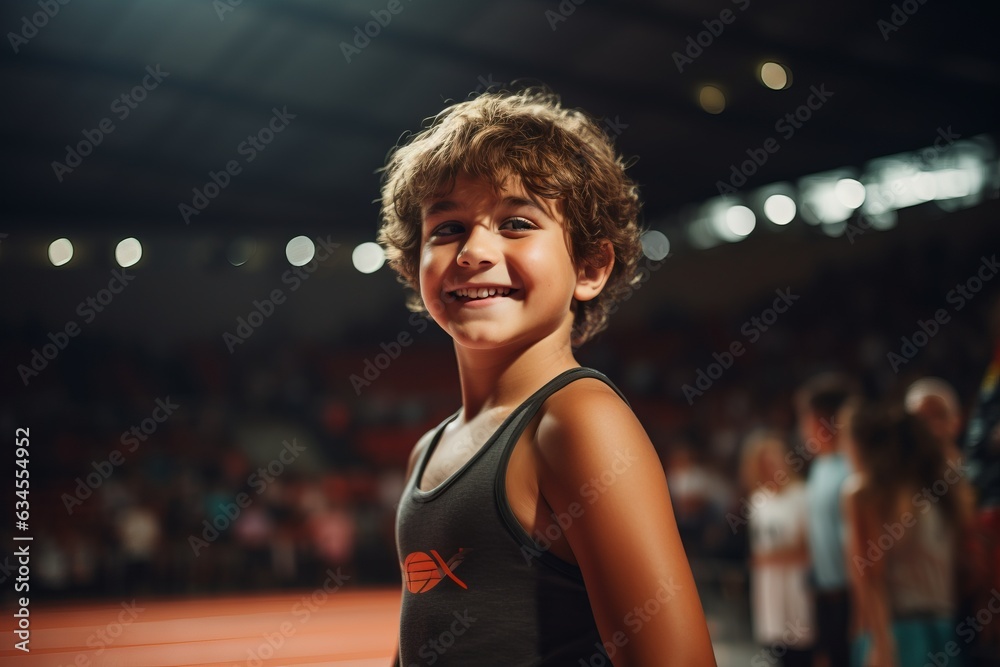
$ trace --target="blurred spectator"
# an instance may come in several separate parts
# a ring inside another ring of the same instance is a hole
[[[961,462],[961,452],[958,446],[958,438],[962,427],[961,410],[957,394],[952,386],[942,379],[934,377],[926,377],[913,382],[907,389],[904,399],[904,405],[907,412],[916,416],[926,425],[938,442],[943,445],[946,460],[957,464]]]
[[[324,566],[333,565],[353,566],[356,532],[356,520],[354,515],[343,508],[335,505],[330,505],[316,511],[309,517],[307,524],[310,536],[316,552]]]
[[[70,582],[73,587],[89,593],[93,593],[92,589],[96,582],[99,554],[92,537],[83,530],[73,527],[66,532],[67,548],[70,554]]]
[[[962,427],[961,412],[957,394],[950,384],[939,378],[920,378],[910,385],[904,397],[904,409],[923,423],[942,447],[948,467],[960,478],[949,491],[961,503],[964,515],[971,516],[975,513],[975,495],[966,475],[958,439]],[[961,548],[968,556],[959,560],[958,600],[959,610],[974,614],[979,607],[980,587],[987,583],[985,556],[973,530],[968,532]]]
[[[992,344],[992,359],[982,379],[969,425],[965,447],[972,483],[976,489],[979,508],[994,510],[1000,509],[1000,297],[993,304],[990,324]]]
[[[244,575],[241,579],[257,588],[268,585],[272,580],[273,571],[270,545],[274,536],[274,528],[266,509],[258,504],[253,504],[243,510],[235,521],[233,530],[242,555],[242,571]]]
[[[693,446],[686,441],[682,441],[669,452],[666,467],[666,475],[679,531],[689,554],[706,555],[724,534],[720,520],[729,503],[729,484],[716,472],[703,462]]]
[[[972,605],[975,610],[988,608],[1000,590],[1000,296],[994,300],[991,310],[989,326],[992,340],[992,358],[981,381],[965,442],[965,458],[976,497],[975,535],[978,547],[975,553],[980,567],[979,594]],[[992,623],[976,635],[973,652],[979,665],[1000,665],[1000,623]]]
[[[871,405],[847,410],[849,435],[846,448],[856,471],[844,487],[844,508],[849,522],[848,553],[857,633],[852,648],[851,667],[925,667],[930,656],[944,655],[951,665],[961,664],[947,646],[958,645],[955,620],[956,598],[955,580],[959,544],[972,519],[958,496],[950,491],[962,477],[948,467],[942,446],[919,419],[902,411]]]
[[[766,647],[774,660],[768,664],[782,664],[788,667],[811,667],[813,658],[812,651],[816,628],[811,592],[808,580],[810,565],[807,538],[807,519],[806,490],[800,476],[789,464],[788,450],[782,437],[775,432],[757,431],[749,436],[744,445],[740,472],[744,489],[750,497],[748,518],[751,559],[751,619],[755,641]]]
[[[66,587],[70,579],[71,573],[70,555],[66,551],[58,538],[48,534],[44,534],[39,537],[36,548],[39,554],[37,570],[37,575],[42,588],[46,588],[53,591],[60,591]]]
[[[148,591],[154,578],[154,560],[160,545],[160,520],[156,513],[147,506],[136,505],[121,511],[116,526],[124,558],[126,591]]]
[[[847,574],[844,559],[844,527],[840,500],[842,484],[849,474],[848,463],[839,450],[841,431],[836,415],[854,391],[853,383],[846,377],[835,373],[825,373],[814,377],[801,387],[796,395],[796,408],[804,451],[803,459],[811,458],[807,484],[809,549],[812,559],[816,606],[818,664],[827,667],[840,667],[847,665],[849,653],[848,629],[850,608]]]

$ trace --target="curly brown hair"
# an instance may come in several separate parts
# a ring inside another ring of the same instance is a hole
[[[577,302],[571,344],[581,345],[606,327],[612,307],[637,282],[636,269],[641,254],[638,186],[624,173],[628,165],[617,155],[611,140],[594,119],[581,110],[563,108],[558,97],[546,89],[528,88],[518,91],[487,92],[469,100],[453,104],[429,120],[427,127],[391,150],[382,174],[380,243],[385,247],[390,267],[398,273],[400,281],[415,290],[407,304],[414,312],[427,312],[419,291],[419,261],[422,219],[420,206],[428,199],[450,189],[461,172],[482,180],[499,192],[510,178],[518,178],[533,196],[554,200],[560,205],[569,237],[573,261],[602,267],[607,261],[601,242],[611,241],[615,261],[610,277],[600,295],[589,301]]]

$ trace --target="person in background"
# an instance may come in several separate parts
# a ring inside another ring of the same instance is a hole
[[[768,664],[781,664],[787,667],[809,667],[814,663],[812,650],[816,629],[811,591],[808,582],[810,563],[807,539],[807,524],[806,489],[800,475],[789,465],[786,444],[779,434],[766,431],[757,431],[748,436],[743,448],[740,475],[752,509],[748,518],[751,561],[751,610],[754,639],[766,648],[772,658]]]
[[[953,479],[957,478],[957,482],[949,487],[948,493],[953,494],[962,506],[963,515],[971,517],[975,512],[975,494],[968,480],[958,439],[962,429],[962,415],[957,393],[949,383],[940,378],[929,377],[918,379],[909,386],[904,398],[904,409],[922,421],[941,446],[947,465],[951,472],[945,471]],[[970,529],[964,533],[961,548],[965,556],[958,561],[959,568],[957,585],[959,618],[974,613],[983,606],[980,602],[981,589],[988,579],[987,569],[981,542],[977,540],[975,531]]]
[[[856,632],[852,648],[851,667],[924,667],[933,656],[944,656],[952,667],[961,666],[961,655],[949,653],[949,643],[958,646],[955,620],[956,598],[956,576],[959,546],[971,518],[959,495],[951,492],[950,483],[962,480],[957,474],[949,475],[943,447],[921,420],[894,407],[865,404],[848,408],[845,420],[849,433],[845,447],[855,471],[844,485],[843,504],[848,526],[847,550]]]
[[[848,664],[849,652],[848,632],[850,607],[847,575],[844,560],[844,529],[840,498],[842,484],[850,472],[848,463],[839,450],[841,425],[837,421],[838,412],[855,392],[854,383],[847,377],[838,373],[825,373],[808,380],[797,392],[795,398],[798,425],[804,453],[812,460],[807,479],[808,535],[811,555],[817,629],[817,667],[842,667]]]
[[[983,377],[969,421],[963,453],[969,480],[974,490],[976,510],[974,534],[977,548],[974,553],[978,566],[977,598],[972,605],[975,610],[988,609],[1000,595],[1000,296],[996,296],[990,310],[990,328],[993,344],[992,357]],[[1000,623],[995,622],[981,626],[974,639],[974,645],[970,651],[975,657],[975,665],[1000,665]]]
[[[943,379],[934,377],[925,377],[913,382],[907,389],[904,400],[905,411],[914,415],[921,420],[944,447],[945,456],[948,461],[957,464],[961,462],[961,452],[958,445],[958,439],[961,431],[962,417],[958,396],[953,387]]]
[[[717,519],[713,514],[712,497],[713,480],[710,472],[698,455],[698,451],[692,443],[681,442],[669,452],[666,469],[667,481],[679,532],[689,555],[704,555],[706,548],[705,530]]]

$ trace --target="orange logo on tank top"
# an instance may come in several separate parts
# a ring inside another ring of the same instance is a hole
[[[469,550],[460,548],[458,552],[446,562],[435,549],[430,550],[430,554],[418,551],[410,553],[405,559],[403,565],[403,573],[408,591],[412,593],[425,593],[431,590],[447,576],[464,589],[468,589],[467,585],[456,576],[454,572],[464,559],[465,555]]]

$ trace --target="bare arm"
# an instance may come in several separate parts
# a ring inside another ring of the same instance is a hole
[[[672,510],[666,481],[658,456],[634,414],[611,389],[598,381],[581,380],[550,399],[535,436],[541,464],[539,484],[542,495],[554,512],[579,516],[564,533],[582,572],[602,641],[613,645],[612,661],[616,667],[641,665],[716,666],[715,659],[703,611]]]
[[[878,522],[867,498],[866,490],[856,477],[852,477],[845,484],[842,496],[842,507],[847,526],[846,564],[850,577],[852,592],[862,625],[871,635],[872,645],[862,665],[872,665],[879,667],[893,667],[897,665],[897,652],[894,637],[891,630],[891,615],[885,580],[885,558],[869,560],[864,550],[869,540],[878,540]]]

